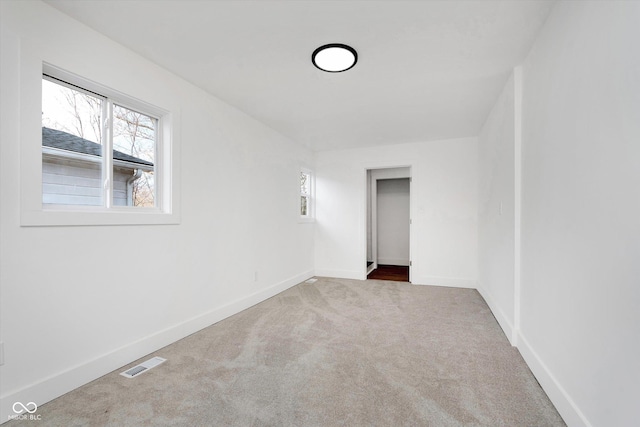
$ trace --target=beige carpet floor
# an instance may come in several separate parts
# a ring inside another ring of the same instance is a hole
[[[420,286],[388,281],[362,281],[321,278],[314,284],[302,283],[272,298],[128,365],[132,366],[153,356],[168,358],[167,362],[130,380],[120,376],[120,369],[38,408],[42,420],[33,423],[43,426],[496,426],[561,426],[565,424],[515,348],[511,347],[481,296],[475,290]],[[12,420],[7,426],[21,424]]]

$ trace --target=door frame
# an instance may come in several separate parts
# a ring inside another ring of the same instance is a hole
[[[413,218],[413,184],[412,180],[413,170],[413,165],[389,165],[381,166],[366,167],[364,170],[364,222],[364,279],[366,280],[369,270],[367,266],[369,216],[368,214],[369,202],[371,207],[371,238],[373,265],[373,269],[377,268],[377,181],[384,179],[409,179],[409,242],[409,282],[411,282],[412,274],[413,242],[414,242],[412,218]],[[371,182],[369,186],[368,179],[369,171],[371,171]]]

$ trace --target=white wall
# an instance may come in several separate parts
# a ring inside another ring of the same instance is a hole
[[[569,425],[632,426],[640,417],[636,402],[640,392],[640,197],[640,52],[634,45],[640,38],[640,4],[632,2],[562,2],[556,5],[523,67],[522,227],[515,208],[517,151],[510,145],[518,112],[509,109],[518,84],[509,81],[479,137],[317,153],[316,170],[317,222],[298,223],[298,179],[300,167],[314,165],[311,153],[241,113],[41,3],[0,1],[1,36],[0,163],[0,338],[5,346],[5,365],[0,367],[1,419],[5,420],[13,401],[44,402],[312,275],[315,262],[318,275],[364,278],[366,253],[366,168],[412,166],[413,283],[465,286],[479,286],[503,326],[513,323],[519,349]],[[20,227],[20,145],[41,143],[19,134],[23,114],[38,115],[39,106],[25,103],[19,82],[39,71],[20,68],[22,48],[28,44],[50,62],[180,114],[180,132],[182,220],[177,226]],[[522,273],[520,299],[508,278]],[[134,264],[130,250],[143,245]],[[522,247],[510,244],[521,231]],[[521,248],[522,270],[514,269]],[[120,269],[104,268],[106,262]]]
[[[320,152],[316,154],[316,193],[317,197],[316,226],[316,273],[320,275],[364,279],[367,253],[366,220],[367,169],[410,166],[412,175],[411,206],[413,223],[411,239],[412,269],[412,283],[475,287],[477,274],[477,184],[476,180],[477,160],[477,142],[475,138],[456,139],[368,148]]]
[[[640,265],[640,59],[640,2],[562,2],[556,6],[524,65],[523,110],[522,241],[522,304],[521,332],[528,362],[536,356],[581,411],[584,420],[595,426],[635,426],[640,418]]]
[[[515,128],[514,79],[513,74],[509,79],[486,121],[478,139],[478,289],[488,304],[509,339],[514,343],[515,305],[515,206],[516,202],[515,185]]]
[[[299,167],[313,165],[312,153],[249,117],[40,2],[2,1],[0,5],[1,50],[0,238],[0,339],[5,345],[5,364],[0,367],[1,420],[6,420],[14,401],[33,401],[40,404],[278,292],[314,274],[314,224],[299,222]],[[49,227],[20,227],[20,144],[42,144],[39,140],[20,134],[20,123],[25,120],[38,122],[41,106],[28,100],[20,90],[20,83],[36,76],[35,91],[40,70],[20,67],[27,44],[30,52],[49,62],[178,114],[181,122],[178,141],[181,160],[181,218],[180,225]]]
[[[410,256],[409,246],[410,242],[410,185],[408,178],[402,179],[377,180],[377,264],[409,266]]]
[[[509,301],[513,297],[518,308],[513,315],[519,350],[569,426],[635,426],[640,418],[640,2],[558,2],[522,67],[522,110],[516,104],[512,114],[509,105],[519,86],[510,81],[492,112],[479,139],[479,203],[480,290],[491,297],[506,319],[510,318]],[[514,215],[515,235],[512,233],[510,209],[517,201],[518,187],[521,193],[522,213]],[[520,288],[508,289],[512,257],[517,268],[513,273],[521,276]],[[518,253],[512,254],[509,243],[520,234],[521,271],[517,271]],[[522,118],[521,176],[518,176],[518,115]],[[496,202],[507,201],[502,217],[496,214]],[[515,141],[511,149],[515,122]]]

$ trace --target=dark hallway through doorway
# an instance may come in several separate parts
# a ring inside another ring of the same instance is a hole
[[[409,282],[409,266],[382,265],[378,265],[378,268],[374,270],[369,274],[368,273],[367,279],[376,280],[389,280],[394,281]]]

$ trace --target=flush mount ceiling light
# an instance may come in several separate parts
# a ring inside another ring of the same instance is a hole
[[[320,47],[315,50],[312,55],[312,61],[315,66],[322,71],[334,73],[341,72],[348,70],[356,64],[358,56],[356,50],[345,44],[332,43]]]

